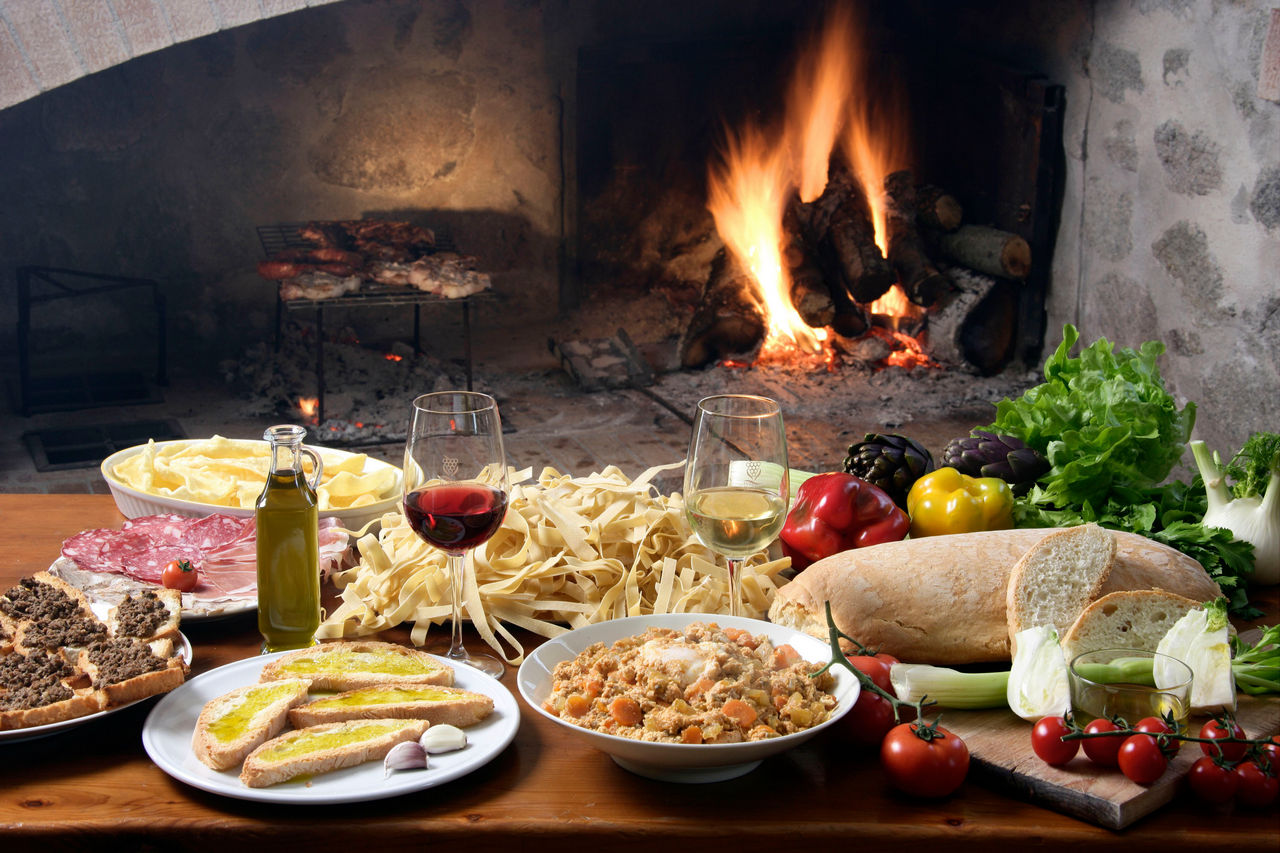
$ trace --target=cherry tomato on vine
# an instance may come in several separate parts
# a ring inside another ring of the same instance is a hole
[[[1168,761],[1154,736],[1149,734],[1142,733],[1129,736],[1123,742],[1117,754],[1118,765],[1126,777],[1137,784],[1148,785],[1159,779],[1167,769]]]
[[[1190,768],[1187,775],[1187,780],[1191,789],[1200,799],[1213,804],[1227,803],[1234,797],[1240,780],[1231,767],[1225,766],[1209,756],[1202,756]]]
[[[885,738],[881,748],[881,763],[894,787],[910,795],[935,798],[948,796],[960,786],[966,776],[969,764],[969,751],[961,738],[935,723],[931,725],[916,723],[903,723],[894,727]]]
[[[1238,779],[1237,800],[1243,805],[1254,808],[1265,808],[1276,802],[1277,798],[1280,794],[1280,779],[1275,774],[1274,770],[1270,773],[1265,773],[1253,760],[1245,760],[1236,765],[1234,772]]]
[[[879,656],[863,655],[848,655],[847,657],[850,663],[874,682],[878,687],[896,696],[891,685],[890,675],[891,663],[882,660]]]
[[[1061,716],[1049,716],[1040,719],[1035,725],[1032,732],[1032,745],[1036,755],[1048,764],[1056,766],[1068,763],[1079,751],[1080,740],[1061,740],[1064,735],[1071,733],[1072,729]]]
[[[1118,766],[1118,754],[1125,738],[1122,734],[1106,737],[1095,737],[1082,739],[1082,746],[1087,757],[1096,764],[1113,767]],[[1087,724],[1084,730],[1086,734],[1097,734],[1117,731],[1119,727],[1110,720],[1103,718],[1098,718]]]
[[[1204,724],[1199,733],[1200,738],[1216,739],[1233,738],[1245,738],[1246,736],[1242,728],[1231,719],[1229,729],[1222,719],[1214,718]],[[1200,747],[1206,756],[1216,756],[1220,746],[1222,758],[1231,763],[1237,762],[1245,756],[1248,748],[1247,744],[1237,743],[1211,744],[1201,742]]]
[[[1134,725],[1133,729],[1138,732],[1142,732],[1155,735],[1163,733],[1168,734],[1173,733],[1173,730],[1166,721],[1158,717],[1151,716],[1144,718]]]
[[[195,588],[198,580],[196,568],[187,560],[175,560],[168,563],[162,571],[161,580],[163,587],[178,590],[182,592],[188,592]]]
[[[899,659],[894,656],[887,653],[879,652],[873,656],[891,666],[894,664],[900,663]]]
[[[869,746],[879,747],[885,736],[897,723],[891,703],[869,690],[863,690],[843,721],[847,733],[857,743]]]
[[[1272,736],[1269,742],[1260,747],[1261,752],[1268,760],[1273,770],[1280,773],[1280,734]]]

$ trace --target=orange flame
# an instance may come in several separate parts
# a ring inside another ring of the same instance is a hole
[[[711,167],[708,205],[721,238],[755,279],[760,291],[753,295],[767,318],[768,328],[758,361],[783,351],[830,354],[827,330],[809,328],[791,305],[789,277],[779,251],[783,238],[782,217],[788,198],[795,192],[804,203],[819,198],[826,186],[832,152],[839,148],[862,187],[872,213],[876,244],[887,254],[884,177],[909,162],[909,145],[903,140],[909,124],[901,109],[881,107],[881,100],[893,105],[902,103],[890,84],[871,80],[865,52],[859,49],[859,26],[850,4],[834,4],[822,28],[796,62],[783,130],[779,139],[751,124],[727,137],[722,163]],[[920,315],[896,287],[871,306],[872,312],[894,316]],[[868,91],[884,97],[866,98]]]
[[[389,361],[398,362],[403,361],[403,356],[396,354],[388,353],[384,355],[384,359]]]
[[[316,416],[318,410],[319,398],[299,398],[297,404],[299,409],[304,416],[311,418]]]

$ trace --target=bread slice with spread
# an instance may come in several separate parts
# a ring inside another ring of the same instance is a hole
[[[419,739],[430,725],[426,720],[389,719],[351,720],[308,727],[287,732],[261,744],[245,758],[239,779],[247,786],[253,788],[266,787],[301,776],[314,776],[384,758],[396,744]]]
[[[392,643],[375,641],[336,641],[288,653],[264,665],[260,675],[261,682],[285,678],[305,678],[311,680],[313,689],[343,691],[372,687],[415,684],[453,685],[453,669],[425,652]]]
[[[240,765],[249,753],[285,728],[290,709],[306,700],[311,682],[304,679],[284,679],[248,685],[231,691],[207,702],[198,717],[192,739],[192,750],[201,762],[216,770],[226,770]]]
[[[134,594],[127,594],[108,614],[108,624],[113,635],[119,637],[133,637],[148,642],[159,639],[177,640],[179,633],[182,605],[181,594],[177,589],[162,588],[146,589]]]
[[[297,728],[346,720],[383,718],[423,719],[434,725],[448,724],[462,728],[480,722],[492,713],[494,705],[492,697],[458,688],[435,685],[391,685],[364,688],[324,697],[292,708],[288,713],[290,724]]]
[[[93,688],[98,691],[104,707],[118,706],[170,691],[184,683],[187,671],[187,664],[180,654],[176,654],[173,643],[168,640],[158,640],[148,643],[134,638],[118,637],[95,642],[79,652],[78,666],[91,678]]]

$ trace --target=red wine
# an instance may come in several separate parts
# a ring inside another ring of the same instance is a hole
[[[484,543],[496,532],[504,517],[507,504],[507,496],[504,492],[488,486],[473,483],[432,485],[412,491],[404,499],[404,510],[413,530],[428,543],[447,552],[460,553]]]

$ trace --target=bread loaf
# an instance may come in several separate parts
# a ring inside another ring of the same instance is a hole
[[[377,719],[348,721],[314,726],[287,732],[260,745],[245,758],[239,779],[248,787],[266,787],[302,775],[313,776],[383,758],[398,743],[419,739],[430,724],[425,720]]]
[[[830,600],[836,627],[868,646],[876,647],[903,660],[937,664],[952,664],[1011,660],[1006,603],[1009,575],[1020,558],[1055,529],[1019,529],[938,536],[894,542],[843,552],[815,563],[777,591],[769,612],[770,620],[826,640],[828,632],[823,605]],[[1198,563],[1180,552],[1136,534],[1115,531],[1116,558],[1099,594],[1126,589],[1162,589],[1202,602],[1218,597],[1221,590]]]

